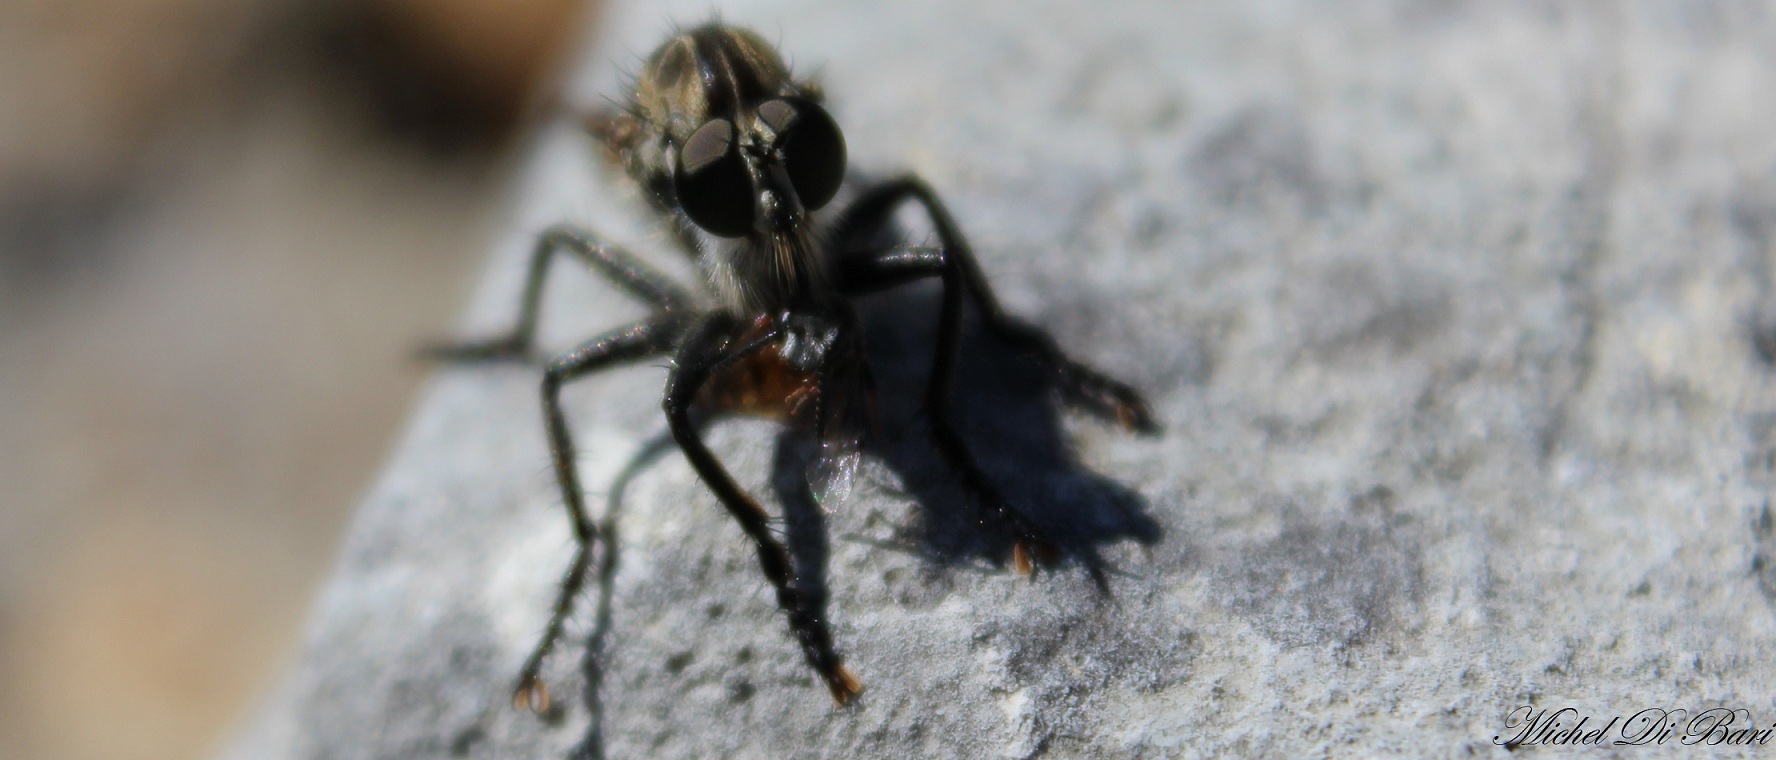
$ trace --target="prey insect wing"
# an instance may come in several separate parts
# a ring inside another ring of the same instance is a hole
[[[829,391],[822,410],[823,414],[817,436],[818,452],[806,468],[805,477],[817,504],[828,513],[837,512],[851,495],[861,465],[864,440],[877,429],[872,395],[868,386],[840,385],[836,394]]]
[[[820,442],[820,451],[816,459],[807,466],[806,478],[817,503],[828,513],[836,512],[846,503],[853,491],[857,474],[861,466],[862,456],[860,439],[853,437],[842,437],[837,439],[829,438]]]

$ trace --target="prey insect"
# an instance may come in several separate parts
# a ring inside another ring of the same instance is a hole
[[[592,546],[601,538],[588,513],[575,464],[575,446],[559,400],[562,385],[613,366],[659,357],[672,359],[662,403],[672,437],[702,481],[747,534],[802,654],[842,706],[863,688],[844,663],[815,596],[802,584],[790,554],[771,529],[769,512],[739,485],[701,438],[702,422],[725,413],[767,417],[815,437],[823,451],[809,478],[843,480],[870,428],[874,390],[852,299],[927,278],[940,280],[942,297],[924,402],[932,444],[964,487],[981,521],[1009,537],[1011,564],[1023,575],[1060,557],[1057,547],[985,474],[949,417],[966,304],[972,303],[986,332],[1045,369],[1064,402],[1140,433],[1159,429],[1146,403],[1134,389],[1065,356],[1046,334],[1003,313],[952,215],[924,181],[908,176],[868,185],[842,206],[831,208],[848,168],[845,138],[813,84],[795,79],[774,49],[751,31],[714,23],[676,33],[647,58],[623,109],[593,120],[591,131],[640,188],[668,229],[706,278],[700,291],[685,289],[626,251],[585,230],[559,225],[544,232],[534,248],[515,328],[501,337],[439,348],[435,353],[452,361],[529,358],[548,264],[559,253],[571,254],[652,309],[646,319],[611,330],[547,360],[541,388],[554,470],[579,544],[548,626],[520,673],[513,701],[522,708],[547,709],[548,693],[538,675],[585,580]],[[929,218],[938,246],[880,246],[904,205],[913,203]]]

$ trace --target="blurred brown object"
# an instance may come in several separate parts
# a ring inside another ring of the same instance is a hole
[[[482,254],[485,230],[502,188],[504,159],[585,31],[589,4],[580,0],[304,1],[290,0],[27,0],[0,5],[0,484],[0,758],[198,758],[213,750],[291,654],[313,585],[330,562],[334,538],[380,461],[425,368],[410,361],[414,346],[443,333]]]
[[[572,51],[589,5],[585,0],[529,0],[525,3],[495,0],[369,0],[333,0],[316,17],[322,63],[351,83],[380,125],[446,155],[501,147],[539,104],[541,93],[552,92],[566,55]]]
[[[23,0],[0,5],[0,283],[64,263],[62,257],[91,244],[91,228],[120,205],[127,179],[139,172],[141,159],[168,120],[216,89],[229,61],[243,56],[243,45],[269,6],[267,0],[228,2],[220,0]]]

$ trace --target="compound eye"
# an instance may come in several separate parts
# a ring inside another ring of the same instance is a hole
[[[732,123],[724,119],[714,119],[697,129],[681,148],[674,184],[679,205],[695,224],[713,234],[724,237],[742,237],[752,228],[755,216],[753,187]]]
[[[777,134],[777,147],[783,152],[786,171],[802,205],[809,210],[821,208],[835,196],[844,177],[847,157],[844,139],[838,125],[824,109],[806,98],[791,97],[766,102],[758,108],[759,118]]]

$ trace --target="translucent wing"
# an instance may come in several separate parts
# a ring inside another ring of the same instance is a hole
[[[844,436],[837,438],[830,438],[820,441],[818,454],[807,467],[807,481],[816,500],[823,510],[829,513],[836,511],[850,495],[861,460],[860,439],[853,436]]]
[[[815,429],[818,450],[807,466],[806,477],[812,493],[820,507],[829,513],[837,510],[849,496],[860,467],[864,437],[875,428],[874,389],[866,371],[858,365],[827,379],[820,391],[820,408],[817,413]]]

